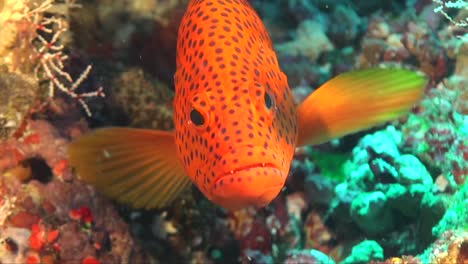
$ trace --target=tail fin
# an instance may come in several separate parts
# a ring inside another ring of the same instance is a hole
[[[86,182],[93,185],[104,194],[121,202],[132,205],[137,208],[159,208],[165,206],[171,202],[185,189],[190,185],[190,181],[186,174],[177,154],[173,132],[140,129],[124,128],[103,128],[83,136],[71,143],[68,148],[69,159],[71,166],[75,167],[80,178]]]
[[[422,75],[412,71],[403,69],[391,69],[376,68],[372,69],[360,70],[342,74],[330,80],[320,87],[308,97],[298,106],[299,126],[298,146],[323,143],[332,139],[377,125],[396,118],[404,114],[422,97],[426,80]]]

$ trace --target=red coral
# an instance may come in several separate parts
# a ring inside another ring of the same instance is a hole
[[[55,251],[60,251],[61,249],[60,245],[58,243],[54,243],[53,246],[52,246]]]
[[[430,128],[429,132],[426,137],[427,142],[431,148],[433,153],[435,153],[434,159],[439,160],[444,158],[439,156],[442,155],[448,151],[450,147],[453,143],[456,137],[454,129],[451,124],[446,123],[444,124],[439,124]]]
[[[40,252],[46,245],[50,245],[56,241],[59,235],[59,231],[57,230],[46,231],[46,229],[43,225],[39,224],[34,224],[31,228],[31,234],[29,240],[29,247],[34,250],[38,252]],[[51,246],[58,251],[59,247],[56,243]]]
[[[94,244],[94,248],[99,251],[100,250],[102,249],[102,245],[100,243],[96,242]]]
[[[47,241],[50,243],[52,243],[56,241],[59,235],[59,231],[57,230],[52,230],[54,231],[50,231],[47,235]]]
[[[29,254],[26,259],[26,264],[37,264],[41,263],[39,255],[36,253],[32,253],[34,254]]]
[[[69,214],[70,218],[72,218],[72,219],[80,222],[89,227],[90,226],[92,225],[93,221],[94,218],[90,208],[85,206],[79,207],[81,208],[71,210]]]
[[[34,133],[32,134],[27,136],[23,139],[23,143],[28,144],[39,144],[41,142],[41,138],[39,134],[40,133]]]
[[[53,171],[55,175],[60,176],[62,175],[65,170],[68,166],[68,161],[66,159],[62,159],[53,167]]]
[[[95,257],[89,256],[87,257],[86,257],[82,260],[82,264],[100,264],[101,262],[97,259]]]
[[[47,242],[45,238],[45,232],[44,227],[38,224],[33,224],[31,230],[31,235],[29,239],[29,247],[33,249],[37,251],[43,250],[42,249],[46,243]]]

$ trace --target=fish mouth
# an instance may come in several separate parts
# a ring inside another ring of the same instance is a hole
[[[250,206],[254,206],[258,208],[264,207],[276,197],[283,187],[286,179],[286,174],[273,163],[253,163],[248,165],[237,167],[237,168],[219,175],[214,183],[211,194],[211,199],[219,205],[231,211],[233,211]]]
[[[225,178],[239,173],[240,172],[255,168],[271,168],[275,169],[280,170],[279,167],[274,164],[269,162],[264,162],[266,163],[254,163],[249,165],[241,166],[237,168],[220,174],[216,179],[215,183],[217,183]]]

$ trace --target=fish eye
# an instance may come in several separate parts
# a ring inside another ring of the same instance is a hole
[[[190,113],[190,118],[193,124],[197,125],[195,126],[200,126],[204,125],[205,121],[205,120],[202,114],[197,110],[193,108]]]
[[[271,95],[267,92],[265,92],[264,95],[264,102],[267,109],[271,109],[273,106],[273,98],[272,100]]]

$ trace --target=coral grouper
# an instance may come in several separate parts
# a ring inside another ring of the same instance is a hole
[[[179,27],[177,49],[177,70],[175,74],[175,87],[174,114],[175,132],[126,128],[107,128],[99,129],[74,141],[69,148],[70,161],[82,179],[116,200],[138,207],[152,208],[165,206],[172,201],[193,182],[208,199],[230,211],[251,205],[263,207],[276,197],[283,187],[287,178],[295,147],[310,144],[316,144],[382,123],[402,115],[421,97],[425,83],[425,77],[408,70],[398,69],[374,69],[360,70],[339,75],[323,85],[296,107],[287,79],[281,70],[270,38],[262,22],[247,0],[192,0]]]

